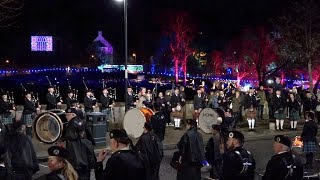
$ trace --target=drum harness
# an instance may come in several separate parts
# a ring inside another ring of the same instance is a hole
[[[288,171],[284,179],[282,180],[284,180],[288,177],[294,176],[293,175],[294,169],[298,168],[296,166],[296,158],[293,154],[292,156],[293,160],[293,163],[289,165],[288,164],[288,163],[285,158],[281,157],[281,159],[285,166],[288,170]]]
[[[248,156],[247,158],[243,158],[243,157],[240,151],[235,151],[235,153],[239,156],[241,161],[242,161],[243,166],[242,169],[239,174],[243,174],[246,173],[247,169],[248,171],[249,166],[251,166],[253,161],[253,157],[250,151],[245,150],[243,150],[247,152]]]

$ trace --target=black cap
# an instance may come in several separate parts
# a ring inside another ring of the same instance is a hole
[[[67,93],[68,94],[74,93],[74,91],[72,90],[68,90]]]
[[[187,122],[187,124],[195,126],[197,126],[197,124],[196,120],[192,119],[188,119]]]
[[[229,138],[233,138],[237,139],[241,142],[243,143],[244,141],[244,136],[241,132],[237,131],[230,131],[228,135]]]
[[[53,84],[52,86],[51,84],[49,87],[48,85],[48,90],[50,88],[54,88]]]
[[[132,90],[132,86],[128,86],[127,88],[131,88]]]
[[[68,157],[69,151],[64,148],[60,146],[51,146],[48,150],[49,157],[50,156],[56,156],[66,159]]]
[[[24,95],[32,94],[32,92],[30,91],[24,91]]]
[[[109,135],[110,137],[110,139],[115,138],[127,138],[128,137],[127,132],[123,129],[115,129],[111,131]]]
[[[92,92],[92,90],[90,89],[88,89],[84,92],[89,93],[87,92]]]
[[[78,111],[74,108],[68,108],[67,110],[66,108],[66,113],[72,113],[76,114],[77,112]]]
[[[289,137],[282,135],[278,135],[274,137],[274,139],[275,141],[284,145],[288,147],[291,147],[291,141]]]
[[[153,127],[151,122],[145,122],[144,127],[146,129],[149,131],[150,131],[154,128]]]

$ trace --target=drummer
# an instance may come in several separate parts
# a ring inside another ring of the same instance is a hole
[[[291,141],[289,137],[282,135],[278,135],[274,137],[273,151],[274,151],[276,155],[274,155],[268,163],[266,169],[265,173],[263,177],[263,180],[274,180],[281,179],[299,180],[303,178],[303,169],[302,165],[297,157],[292,154],[290,149],[291,147]]]

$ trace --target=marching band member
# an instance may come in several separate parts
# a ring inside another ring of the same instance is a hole
[[[72,90],[68,90],[68,94],[66,100],[67,109],[71,108],[72,103],[75,101],[73,91]]]
[[[164,98],[166,103],[165,108],[166,112],[165,110],[165,115],[167,126],[173,126],[173,124],[171,122],[170,115],[172,111],[170,102],[172,93],[171,90],[167,90],[165,93],[165,94]]]
[[[109,93],[107,88],[104,88],[100,97],[101,107],[101,112],[107,114],[108,117],[106,118],[110,119],[111,117],[111,109],[113,106],[113,102],[111,98],[110,98],[108,93]]]
[[[86,90],[86,96],[84,98],[84,105],[85,109],[84,109],[86,113],[90,113],[94,111],[94,109],[96,106],[96,100],[91,90]]]
[[[12,122],[12,114],[15,109],[15,107],[10,107],[10,105],[8,99],[8,95],[3,93],[2,98],[0,101],[0,115],[2,123],[7,124],[13,123]]]
[[[179,129],[180,128],[181,118],[182,118],[181,115],[181,97],[179,93],[179,89],[177,87],[174,91],[174,93],[171,97],[170,102],[172,110],[172,114],[174,122],[174,125],[175,129]]]
[[[54,93],[54,86],[49,86],[48,88],[48,92],[46,96],[46,100],[47,104],[46,110],[50,110],[58,108],[56,107],[61,105],[61,101],[58,102],[57,99],[56,95]]]
[[[200,88],[197,89],[197,94],[195,95],[193,100],[194,108],[194,120],[195,118],[198,124],[198,122],[199,114],[201,110],[205,107],[205,98],[204,93],[203,95]]]
[[[143,100],[143,105],[148,108],[153,109],[152,98],[152,94],[148,94],[150,93],[146,94],[145,98],[146,96],[146,100],[144,102]]]
[[[257,102],[256,95],[254,93],[254,89],[251,87],[250,86],[249,93],[246,95],[244,104],[247,118],[249,129],[250,130],[254,130],[255,123],[255,119],[257,114],[257,108],[258,104]]]
[[[280,90],[276,90],[276,95],[273,102],[275,113],[274,111],[274,116],[276,120],[276,126],[277,130],[283,131],[284,120],[286,117],[285,110],[287,106],[286,105],[286,100],[282,97],[281,92]],[[279,126],[280,124],[280,128]]]
[[[133,90],[131,86],[128,86],[126,95],[125,96],[126,102],[125,107],[125,111],[128,111],[130,109],[135,108],[135,107],[137,104],[135,96],[133,94]]]
[[[24,108],[22,114],[22,120],[24,125],[26,125],[26,135],[32,137],[32,132],[33,118],[37,112],[39,112],[41,107],[40,105],[36,106],[35,102],[32,99],[31,92],[26,92],[25,95],[24,104]]]

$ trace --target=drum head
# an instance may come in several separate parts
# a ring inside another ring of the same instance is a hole
[[[33,126],[34,128],[34,132],[37,138],[42,142],[49,144],[54,143],[60,139],[62,135],[63,129],[63,123],[59,116],[56,114],[52,112],[45,112],[40,114],[35,118]]]
[[[143,113],[145,117],[147,122],[149,122],[151,120],[151,116],[155,114],[154,113],[152,109],[145,107],[140,108],[138,109]]]
[[[129,136],[134,138],[138,138],[142,135],[143,131],[144,124],[146,121],[145,115],[139,110],[139,109],[135,108],[128,111],[127,112],[124,117],[123,126]]]
[[[208,134],[212,132],[211,129],[213,124],[218,124],[217,118],[221,116],[213,109],[210,108],[206,108],[202,110],[199,115],[199,124],[200,128],[203,132],[208,133]]]

